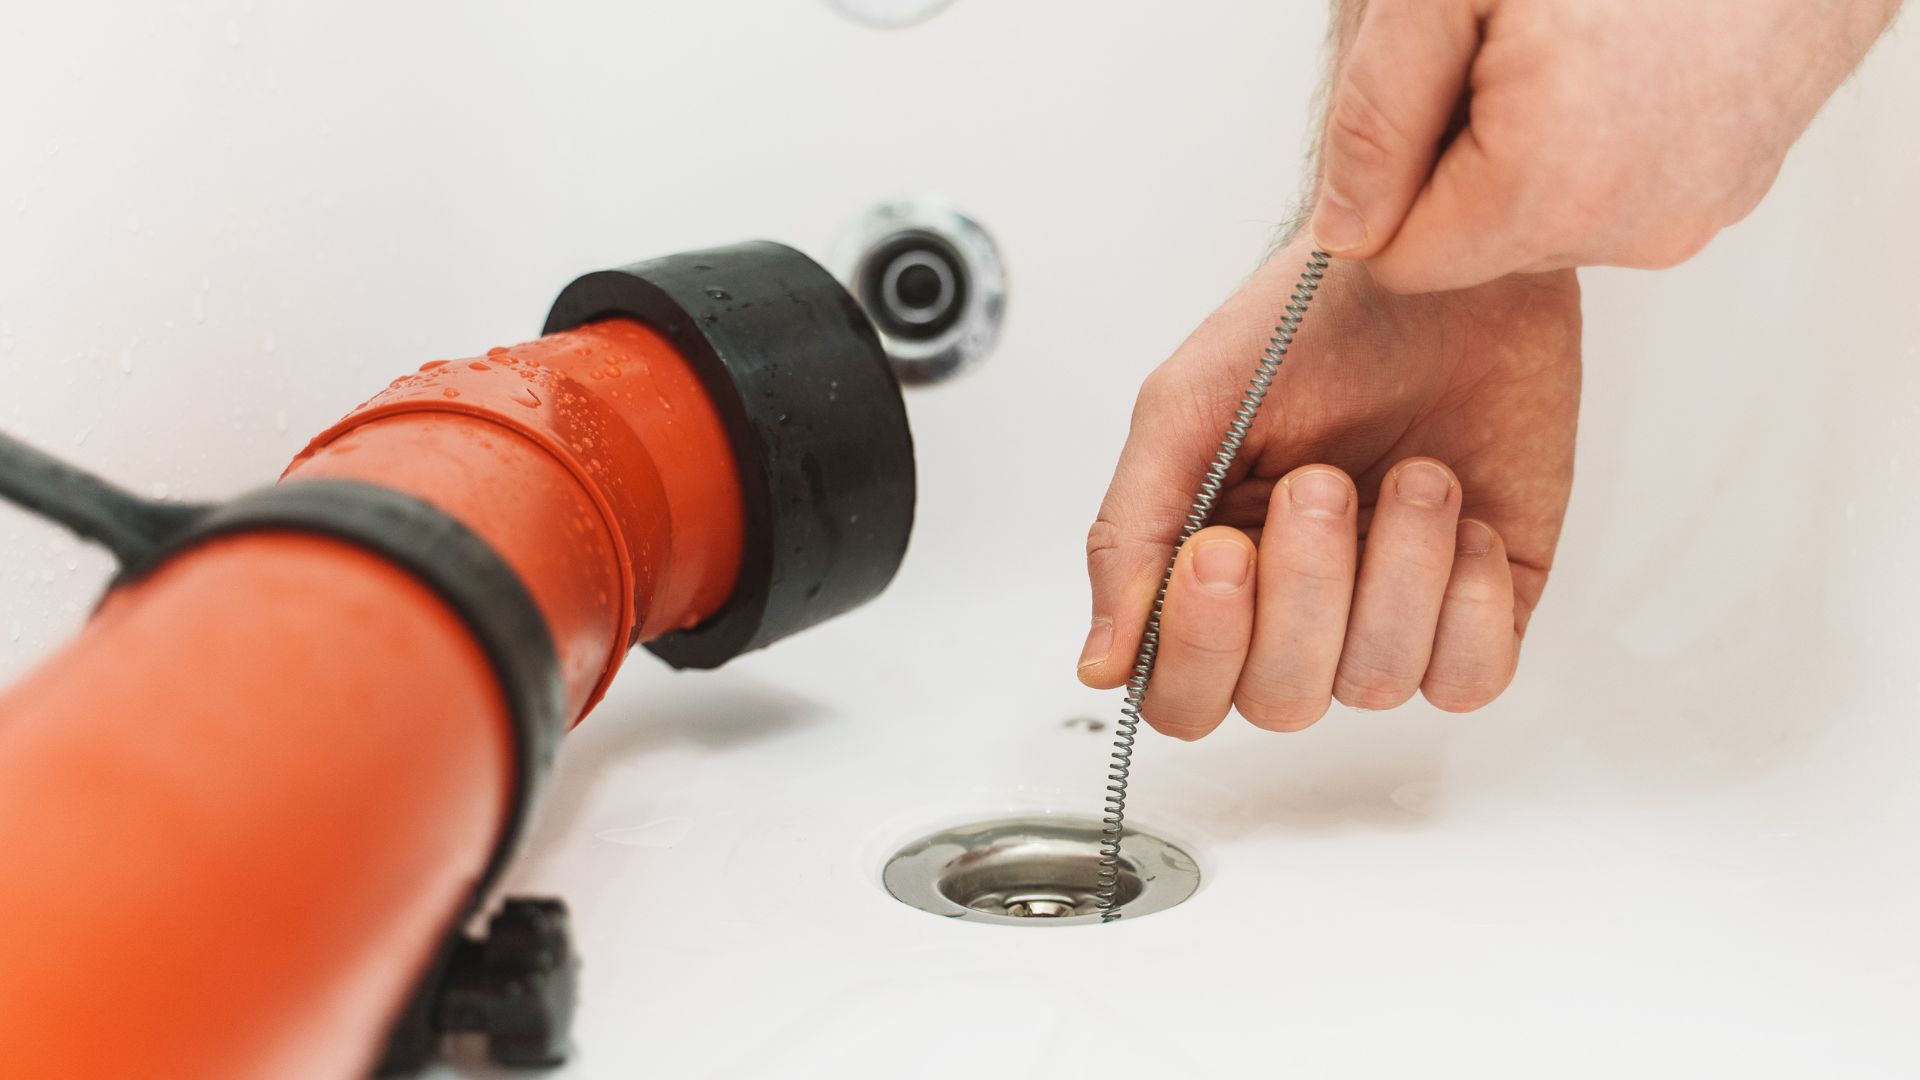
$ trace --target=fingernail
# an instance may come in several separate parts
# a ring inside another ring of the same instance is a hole
[[[1324,470],[1315,470],[1298,475],[1289,482],[1289,502],[1295,513],[1302,516],[1324,518],[1344,517],[1351,500],[1351,488],[1341,477]]]
[[[1444,469],[1430,462],[1414,462],[1402,468],[1396,477],[1396,491],[1401,501],[1426,508],[1437,508],[1444,505],[1452,486],[1451,479]]]
[[[1078,664],[1080,670],[1100,663],[1106,660],[1111,650],[1113,635],[1113,619],[1106,617],[1095,617],[1093,621]]]
[[[1229,595],[1241,589],[1246,583],[1251,566],[1251,558],[1246,548],[1231,540],[1213,540],[1202,544],[1195,553],[1193,564],[1196,575],[1203,586],[1210,592],[1221,595]]]
[[[1490,529],[1482,523],[1470,519],[1460,521],[1456,532],[1456,556],[1477,556],[1487,554],[1492,548],[1493,537]]]
[[[1319,247],[1331,253],[1339,253],[1360,247],[1367,242],[1368,232],[1365,222],[1354,208],[1329,189],[1322,193],[1312,220],[1312,232]]]

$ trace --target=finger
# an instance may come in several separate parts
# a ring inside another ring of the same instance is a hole
[[[1408,700],[1418,688],[1429,666],[1435,630],[1452,567],[1456,524],[1462,497],[1450,469],[1429,458],[1412,458],[1397,464],[1383,480],[1362,558],[1343,651],[1336,676],[1334,696],[1346,705],[1371,709],[1391,708]]]
[[[1439,0],[1371,0],[1336,75],[1328,102],[1320,195],[1311,225],[1319,247],[1350,259],[1369,257],[1389,245],[1429,176],[1466,83],[1480,32],[1468,4]]]
[[[1147,380],[1136,403],[1130,433],[1087,543],[1087,565],[1092,601],[1092,623],[1078,663],[1078,675],[1085,685],[1107,690],[1124,684],[1130,676],[1139,639],[1190,505],[1189,501],[1202,479],[1219,431],[1193,414],[1191,390],[1169,381],[1176,364],[1171,361]],[[1182,350],[1198,347],[1191,341]]]
[[[1545,255],[1537,241],[1544,231],[1531,228],[1515,171],[1490,157],[1470,124],[1451,141],[1390,243],[1369,260],[1368,269],[1375,281],[1388,290],[1401,293],[1444,291],[1475,286],[1536,265]]]
[[[1491,527],[1474,520],[1461,520],[1457,528],[1454,561],[1437,627],[1432,655],[1420,690],[1434,706],[1450,712],[1472,711],[1493,701],[1510,682],[1517,664],[1519,641],[1516,631],[1514,582],[1503,541]]]
[[[1247,537],[1231,527],[1217,526],[1201,530],[1184,545],[1177,560],[1163,611],[1157,657],[1142,715],[1158,731],[1181,738],[1196,739],[1215,729],[1230,709],[1252,635],[1255,594],[1255,547]]]
[[[1355,584],[1357,499],[1351,480],[1337,468],[1317,465],[1300,468],[1283,479],[1274,491],[1259,548],[1256,613],[1253,640],[1235,694],[1235,705],[1244,717],[1257,726],[1276,731],[1297,731],[1320,719],[1327,711],[1341,654]]]

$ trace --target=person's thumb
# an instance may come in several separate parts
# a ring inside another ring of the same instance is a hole
[[[1319,193],[1310,227],[1318,247],[1347,258],[1367,258],[1389,244],[1427,181],[1462,96],[1479,38],[1478,23],[1468,4],[1455,0],[1371,0],[1335,71],[1327,109]]]

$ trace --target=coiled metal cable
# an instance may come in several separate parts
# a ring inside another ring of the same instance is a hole
[[[1151,609],[1127,687],[1121,722],[1117,726],[1109,768],[1096,894],[1103,924],[1119,918],[1122,914],[1118,896],[1120,854],[1132,754],[1146,690],[1157,658],[1163,609],[1180,548],[1207,523],[1222,488],[1327,269],[1331,257],[1316,249],[1311,255],[1219,445],[1186,518]]]

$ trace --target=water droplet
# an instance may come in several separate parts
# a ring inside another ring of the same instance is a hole
[[[614,378],[620,377],[622,373],[621,368],[611,365],[604,370],[607,377]]]
[[[778,424],[784,426],[789,422],[789,414],[783,412],[777,415],[776,420]]]
[[[483,362],[478,361],[470,362],[468,366],[470,370],[479,371],[486,371],[491,370],[489,365]]]
[[[600,380],[604,378],[604,374],[602,370],[596,369],[591,372],[591,378],[595,380]]]
[[[460,391],[452,387],[445,387],[442,392],[444,397],[451,399],[460,397]]]
[[[418,370],[424,372],[434,370],[445,366],[449,362],[445,360],[434,360],[421,364]]]
[[[496,346],[488,349],[486,355],[490,357],[495,357],[507,355],[510,350],[506,347]]]
[[[731,299],[730,294],[723,290],[718,288],[707,288],[705,291],[706,295],[715,300],[722,301]]]

